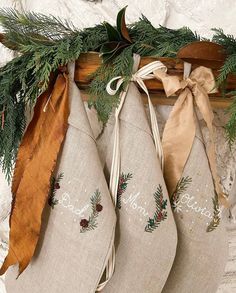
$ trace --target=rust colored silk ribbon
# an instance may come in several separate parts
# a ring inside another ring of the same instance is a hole
[[[68,75],[65,73],[59,73],[55,81],[51,82],[47,91],[42,94],[38,99],[34,109],[34,115],[24,135],[18,154],[13,179],[12,191],[13,197],[12,209],[10,219],[10,228],[9,251],[0,271],[1,275],[5,273],[9,266],[19,263],[19,275],[25,270],[34,254],[40,233],[42,213],[48,197],[50,186],[50,179],[55,166],[60,148],[65,136],[68,127],[69,105],[68,90],[69,84]],[[45,105],[47,108],[45,112]]]
[[[164,175],[169,193],[171,196],[174,192],[178,182],[182,176],[183,170],[188,159],[194,140],[196,131],[194,101],[196,105],[206,123],[209,133],[209,142],[206,147],[207,155],[214,183],[215,190],[222,205],[228,206],[227,201],[220,184],[220,180],[217,174],[216,155],[215,151],[213,121],[214,115],[210,103],[208,93],[216,93],[214,76],[210,69],[201,66],[192,71],[189,77],[181,81],[176,76],[170,76],[163,71],[157,70],[153,73],[158,80],[162,81],[167,97],[180,92],[180,94],[171,112],[164,129],[162,142],[164,155]]]

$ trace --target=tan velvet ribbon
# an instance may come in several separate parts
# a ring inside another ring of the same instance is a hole
[[[68,91],[69,80],[66,73],[59,73],[56,80],[51,83],[47,91],[41,95],[38,99],[34,109],[34,116],[26,131],[19,149],[13,179],[12,194],[13,192],[13,201],[10,222],[10,230],[9,251],[0,271],[1,275],[5,273],[9,266],[19,263],[19,275],[25,270],[34,254],[40,233],[42,213],[48,197],[50,186],[50,179],[55,166],[59,151],[68,127],[69,106]]]
[[[210,69],[201,66],[192,71],[189,77],[180,81],[178,77],[170,76],[164,72],[159,70],[154,71],[154,75],[158,80],[162,81],[167,97],[180,92],[180,94],[166,123],[163,134],[162,143],[164,155],[164,175],[169,193],[171,196],[174,192],[178,182],[182,176],[183,170],[188,159],[194,141],[196,130],[196,119],[194,103],[195,102],[206,123],[209,133],[209,142],[206,148],[209,164],[211,171],[215,189],[221,204],[228,207],[227,200],[220,184],[220,180],[217,174],[216,155],[215,151],[213,121],[214,115],[210,103],[208,93],[212,93],[216,92],[214,76]]]

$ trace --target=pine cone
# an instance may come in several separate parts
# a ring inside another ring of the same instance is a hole
[[[86,219],[82,219],[80,222],[80,226],[84,228],[87,228],[89,223],[90,222]]]
[[[58,183],[56,183],[54,187],[56,188],[54,189],[60,189],[60,184]]]
[[[103,210],[103,206],[101,204],[97,204],[96,206],[96,210],[97,212],[101,212]]]

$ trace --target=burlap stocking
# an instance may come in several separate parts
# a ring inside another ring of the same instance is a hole
[[[184,169],[183,175],[179,184],[179,193],[171,199],[178,231],[178,243],[175,261],[168,279],[162,293],[215,293],[221,280],[227,259],[228,253],[228,241],[224,223],[224,216],[221,220],[221,223],[212,232],[207,232],[207,226],[210,230],[214,215],[212,198],[216,198],[211,174],[202,136],[198,122],[197,127],[196,134],[190,155]],[[218,205],[215,212],[217,214]]]
[[[164,172],[166,184],[170,194],[171,202],[175,217],[178,233],[178,243],[176,257],[170,275],[162,292],[166,293],[215,293],[222,276],[227,259],[228,249],[227,236],[224,223],[224,213],[222,214],[223,205],[227,206],[227,201],[222,191],[217,173],[214,143],[213,114],[209,100],[208,93],[215,91],[214,77],[210,69],[203,67],[198,67],[189,75],[191,64],[185,63],[184,77],[183,81],[159,71],[155,72],[156,77],[162,81],[167,95],[168,96],[181,91],[166,123],[162,141],[165,159],[165,168]],[[209,137],[207,145],[204,141],[195,110],[196,105],[206,123]]]
[[[24,273],[16,281],[16,273],[12,270],[8,272],[6,279],[6,285],[8,293],[76,293],[94,293],[102,275],[113,243],[113,234],[116,220],[114,206],[111,199],[98,155],[96,146],[79,91],[73,80],[74,65],[70,65],[70,89],[71,109],[69,119],[69,125],[55,177],[52,181],[52,188],[48,204],[44,213],[42,235],[35,255],[31,263]]]
[[[120,172],[117,196],[117,204],[118,222],[115,243],[116,252],[115,271],[113,276],[110,281],[102,292],[107,293],[145,293],[143,292],[154,293],[161,292],[170,271],[175,256],[177,240],[176,229],[160,164],[154,144],[152,134],[149,126],[141,96],[134,82],[131,82],[119,116],[120,156]],[[106,165],[106,170],[109,177],[112,162],[113,148],[113,139],[108,150]],[[136,73],[137,67],[134,70]]]

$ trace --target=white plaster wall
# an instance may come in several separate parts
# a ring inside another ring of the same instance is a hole
[[[13,7],[19,9],[31,10],[70,19],[76,26],[81,28],[94,25],[104,20],[115,23],[116,15],[120,8],[128,4],[127,15],[128,22],[132,22],[137,20],[141,13],[148,17],[152,22],[156,26],[160,24],[173,28],[177,28],[181,26],[188,26],[202,35],[210,38],[212,34],[210,29],[214,27],[219,27],[223,28],[225,32],[236,35],[236,27],[234,23],[234,19],[236,12],[236,0],[210,0],[212,1],[200,0],[130,0],[126,1],[122,0],[105,0],[97,3],[81,0],[0,0],[0,7]],[[220,170],[224,185],[227,190],[231,189],[232,182],[235,176],[236,161],[235,154],[229,152],[227,145],[223,137],[224,132],[223,127],[225,118],[223,111],[216,111],[217,142],[218,162],[220,166]],[[230,253],[225,275],[219,288],[218,293],[231,293],[236,292],[236,234],[234,224],[229,224]],[[4,176],[0,172],[0,263],[5,257],[8,234],[8,220],[4,218],[8,209],[11,197],[9,188],[4,180]],[[0,66],[12,57],[12,54],[0,46]],[[158,111],[164,118],[168,112],[168,107],[159,107]],[[0,283],[0,293],[4,293],[3,280]]]

